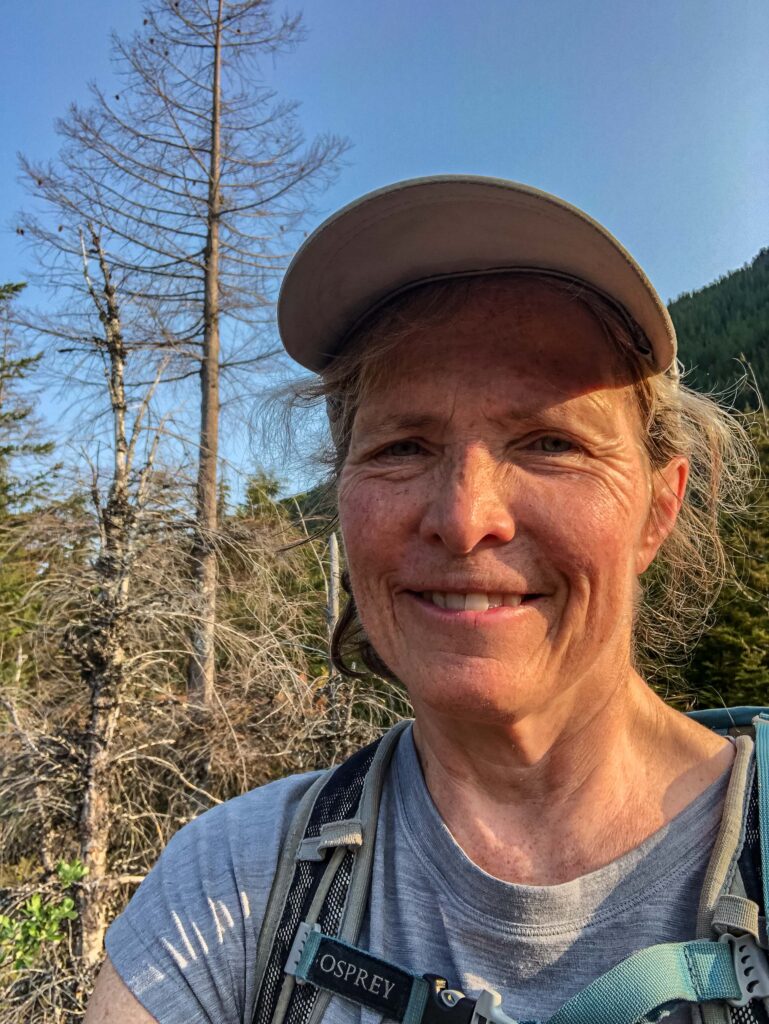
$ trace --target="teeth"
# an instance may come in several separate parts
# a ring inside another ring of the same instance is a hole
[[[423,593],[423,597],[439,607],[451,610],[462,611],[466,610],[481,612],[502,606],[513,607],[519,606],[522,601],[522,596],[518,594],[486,593],[475,592],[464,594],[453,592],[428,592]]]

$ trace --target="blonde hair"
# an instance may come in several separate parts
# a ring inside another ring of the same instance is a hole
[[[682,381],[677,363],[662,373],[651,373],[638,350],[646,341],[640,329],[621,308],[583,283],[529,272],[526,276],[588,307],[602,327],[623,366],[631,372],[643,446],[652,473],[660,471],[675,456],[685,456],[690,464],[687,490],[674,527],[662,545],[651,568],[641,578],[634,626],[634,650],[637,665],[650,676],[671,662],[682,660],[708,623],[708,615],[724,583],[734,574],[733,563],[720,531],[721,517],[745,515],[759,464],[754,446],[736,411],[713,396],[696,392]],[[449,319],[489,277],[485,275],[421,284],[378,309],[358,328],[323,375],[293,388],[293,403],[306,404],[326,403],[332,443],[325,457],[330,473],[329,486],[334,487],[348,453],[354,418],[363,396],[387,375],[387,356],[416,326],[423,327]],[[349,598],[332,640],[332,659],[341,673],[358,676],[348,662],[357,659],[379,675],[391,675],[367,639],[357,614],[348,576],[342,581]]]

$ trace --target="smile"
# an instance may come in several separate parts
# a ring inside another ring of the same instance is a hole
[[[463,593],[457,592],[424,591],[417,594],[420,598],[442,609],[453,611],[465,611],[482,612],[501,607],[516,607],[541,595],[536,594],[494,593],[472,592]]]

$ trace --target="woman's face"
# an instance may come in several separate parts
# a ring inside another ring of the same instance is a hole
[[[387,377],[366,394],[354,419],[350,449],[339,483],[340,517],[353,590],[364,627],[379,656],[406,685],[417,710],[426,707],[471,719],[512,721],[550,706],[553,699],[602,701],[629,670],[636,575],[644,571],[673,523],[687,473],[684,459],[674,460],[655,484],[644,454],[632,390],[599,323],[584,305],[543,284],[500,280],[471,288],[467,302],[445,322],[416,327],[389,358]],[[658,493],[656,516],[651,514],[653,492]]]

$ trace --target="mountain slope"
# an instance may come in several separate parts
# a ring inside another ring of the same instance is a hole
[[[769,248],[765,248],[745,267],[725,275],[712,284],[695,292],[685,293],[669,304],[669,310],[678,334],[680,358],[689,373],[688,382],[700,390],[720,389],[731,385],[742,375],[746,362],[755,376],[760,392],[769,397]]]

